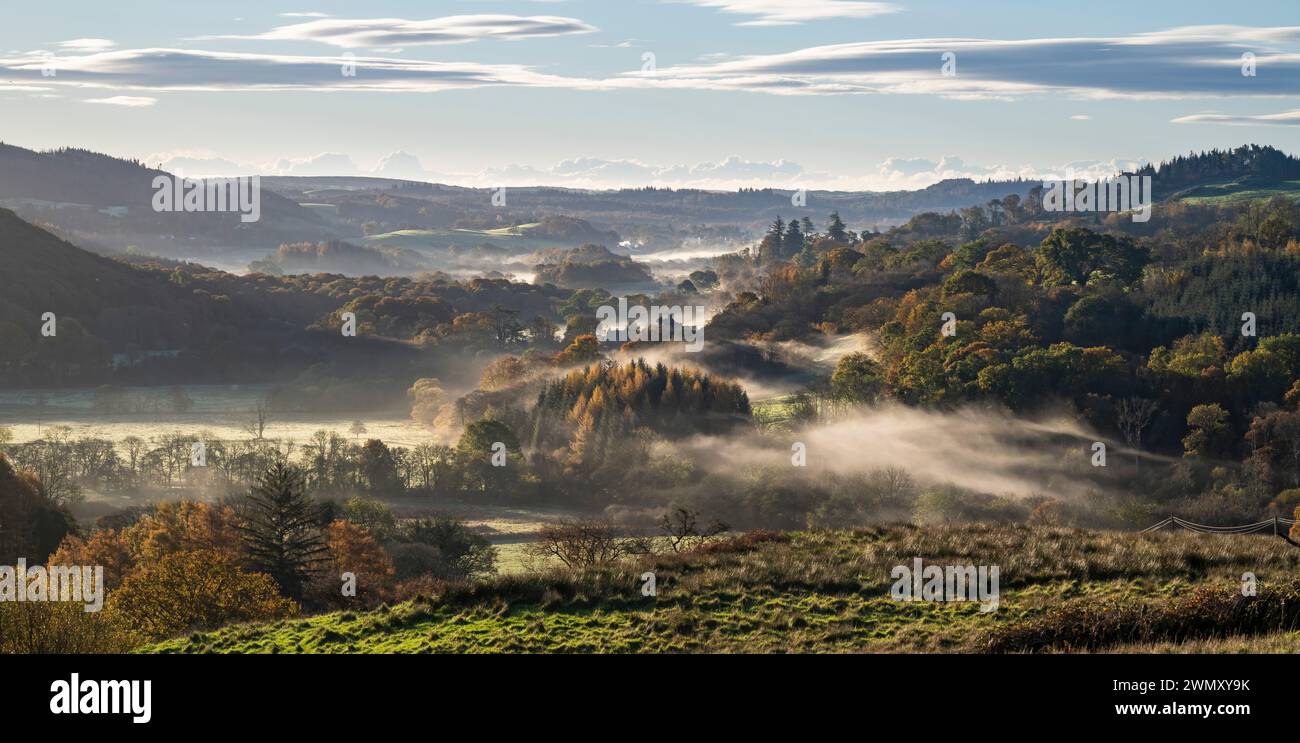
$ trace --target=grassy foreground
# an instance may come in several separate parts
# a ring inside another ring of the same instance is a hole
[[[1023,526],[952,525],[929,527],[893,526],[849,532],[753,533],[716,542],[694,552],[648,557],[637,563],[589,570],[506,576],[469,586],[448,586],[435,596],[368,611],[349,611],[197,633],[144,648],[145,652],[189,653],[502,652],[958,652],[1089,651],[1300,652],[1300,550],[1272,536],[1214,536],[1183,533],[1137,534]],[[928,564],[999,565],[1002,601],[997,612],[982,614],[975,603],[899,602],[889,598],[890,570],[918,556]],[[1258,577],[1258,596],[1241,597],[1241,579],[1247,571]],[[642,596],[640,575],[655,572],[658,596]]]

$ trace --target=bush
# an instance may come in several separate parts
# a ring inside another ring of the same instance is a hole
[[[1242,596],[1239,585],[1202,586],[1183,596],[1152,604],[1132,600],[1096,602],[1069,605],[1050,610],[1046,615],[1004,626],[991,631],[986,643],[987,652],[1019,652],[1052,649],[1069,650],[1092,649],[1127,643],[1179,642],[1187,640],[1292,631],[1300,628],[1300,580],[1276,586],[1260,586],[1256,596]]]
[[[404,538],[413,546],[431,547],[437,551],[436,566],[427,572],[436,578],[445,579],[480,578],[496,573],[497,551],[486,538],[473,532],[462,522],[447,516],[436,515],[432,517],[415,520],[406,527]],[[426,550],[414,551],[408,550],[404,557],[408,571],[421,563],[432,564],[434,556]]]
[[[0,602],[0,655],[23,654],[75,654],[128,652],[135,644],[135,638],[127,630],[119,615],[111,611],[85,612],[81,602],[7,602]]]
[[[129,626],[149,638],[162,638],[192,629],[212,629],[228,623],[277,619],[295,614],[298,609],[297,604],[281,596],[275,581],[265,574],[246,572],[239,568],[236,557],[226,553],[206,550],[170,554],[130,576],[110,595],[109,609],[119,614]]]

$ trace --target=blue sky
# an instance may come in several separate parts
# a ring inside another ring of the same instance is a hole
[[[749,185],[883,189],[921,187],[942,178],[1104,174],[1117,165],[1254,141],[1300,154],[1300,11],[1290,2],[1091,2],[1087,3],[812,0],[633,0],[385,2],[265,2],[180,3],[136,0],[128,4],[53,2],[10,8],[0,31],[0,139],[28,147],[82,146],[182,169],[188,174],[380,174],[479,185],[551,184],[596,187],[649,184],[725,188]],[[1256,55],[1256,75],[1240,74],[1244,52]],[[955,53],[955,75],[943,75],[941,53]],[[356,76],[341,74],[354,57]]]

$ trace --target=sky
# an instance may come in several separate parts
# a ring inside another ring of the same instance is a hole
[[[10,5],[0,26],[0,141],[36,149],[76,146],[138,159],[189,175],[380,175],[477,186],[550,185],[598,188],[650,185],[726,189],[757,187],[887,190],[924,187],[947,177],[995,178],[1100,177],[1122,168],[1195,150],[1257,142],[1300,155],[1300,11],[1294,0],[1051,3],[828,0],[480,0],[331,2],[266,0],[205,3],[51,1]]]

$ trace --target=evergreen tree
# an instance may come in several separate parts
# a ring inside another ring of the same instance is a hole
[[[827,236],[834,241],[843,243],[849,241],[849,237],[845,225],[837,211],[833,211],[830,215],[827,230]]]
[[[252,570],[270,575],[276,582],[285,596],[299,601],[315,565],[326,549],[318,525],[318,505],[306,494],[301,471],[283,462],[275,462],[258,480],[242,503],[240,528]]]
[[[789,258],[794,256],[802,250],[804,246],[804,234],[800,227],[799,221],[792,219],[787,226],[783,242],[782,259]]]
[[[778,216],[769,229],[759,247],[759,263],[766,263],[777,260],[781,260],[783,256],[782,244],[784,239],[785,225],[784,221]]]
[[[810,242],[812,241],[816,233],[814,224],[810,218],[805,216],[801,221],[803,234],[805,239]]]

